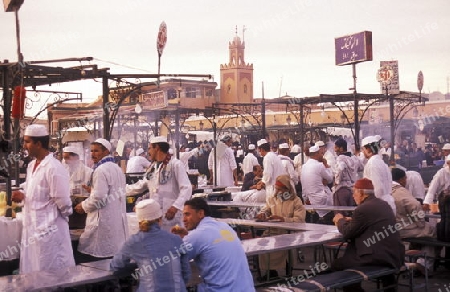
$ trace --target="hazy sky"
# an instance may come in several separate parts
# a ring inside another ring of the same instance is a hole
[[[115,0],[41,0],[37,1],[25,0],[19,14],[21,27],[22,51],[26,61],[91,56],[100,67],[110,67],[112,73],[157,73],[156,37],[160,23],[165,20],[168,28],[168,41],[161,60],[161,73],[182,73],[211,74],[215,76],[215,81],[220,82],[220,64],[228,63],[228,44],[235,35],[235,26],[238,25],[238,35],[242,38],[242,28],[245,24],[246,62],[254,64],[254,97],[261,98],[261,83],[264,82],[266,98],[278,97],[281,89],[281,95],[287,94],[297,97],[313,96],[323,93],[350,93],[348,88],[353,86],[351,66],[336,66],[334,58],[334,38],[366,30],[373,32],[373,61],[356,65],[358,93],[379,93],[379,85],[375,77],[381,60],[399,60],[400,90],[417,91],[417,74],[421,69],[425,78],[424,92],[442,91],[447,93],[447,79],[450,75],[450,0],[395,0],[366,1],[354,0],[285,0],[281,1],[255,0],[192,1],[180,0],[162,1],[140,0],[119,1]],[[0,12],[0,59],[17,60],[14,13]],[[81,83],[53,85],[54,90],[82,91],[85,99],[92,99],[101,94],[101,87],[90,81]]]

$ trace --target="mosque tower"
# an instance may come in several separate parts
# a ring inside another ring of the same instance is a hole
[[[245,45],[244,37],[245,29],[244,25],[243,30],[242,43],[237,34],[237,25],[236,28],[236,34],[232,42],[229,43],[229,60],[228,64],[220,64],[220,103],[249,103],[253,102],[253,64],[246,64],[244,59]]]

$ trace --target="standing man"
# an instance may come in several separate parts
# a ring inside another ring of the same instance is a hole
[[[126,192],[127,196],[137,195],[147,190],[149,193],[147,197],[153,199],[158,202],[162,209],[163,217],[161,228],[166,231],[170,231],[171,227],[177,225],[182,225],[182,211],[185,201],[191,198],[192,192],[192,186],[183,163],[168,153],[170,147],[166,137],[162,136],[157,136],[150,139],[149,154],[152,164],[144,175],[142,179],[131,185],[126,185]]]
[[[92,169],[88,167],[80,160],[79,155],[79,149],[74,146],[68,146],[63,149],[63,158],[65,166],[69,173],[70,183],[70,195],[79,195],[88,196],[89,194],[82,186],[87,184],[91,177]]]
[[[243,160],[242,164],[242,168],[244,175],[244,176],[248,173],[252,172],[254,166],[259,165],[259,163],[257,157],[253,154],[255,154],[256,148],[254,144],[249,144],[248,148],[248,152],[244,159]]]
[[[145,156],[145,151],[141,148],[140,148],[136,150],[136,155],[131,157],[130,158],[127,163],[126,172],[127,173],[142,173],[146,171],[146,170],[150,165],[151,164]]]
[[[67,172],[59,161],[55,159],[49,151],[49,133],[44,125],[30,125],[25,129],[23,146],[34,159],[28,164],[26,180],[23,186],[23,191],[14,191],[11,199],[15,202],[24,201],[23,214],[22,242],[20,254],[20,275],[36,271],[46,271],[55,272],[68,267],[75,266],[69,231],[68,218],[72,213],[72,203],[70,198],[69,177]],[[6,233],[1,236],[8,236]]]
[[[324,152],[320,150],[319,146],[314,145],[309,148],[309,155],[310,159],[303,165],[301,174],[302,194],[305,204],[318,205],[333,205],[332,193],[328,186],[333,180],[333,172],[327,162],[323,157]],[[319,218],[313,218],[313,223],[319,222],[325,224],[331,224],[332,212],[328,211],[317,210],[316,212]]]
[[[429,204],[437,203],[438,199],[438,195],[442,192],[450,192],[450,155],[446,157],[444,166],[437,171],[429,185],[427,193],[423,202],[423,211],[429,211]]]
[[[94,261],[100,259],[114,256],[119,250],[125,241],[127,237],[128,230],[126,217],[125,188],[125,176],[120,167],[115,164],[114,159],[110,154],[111,146],[110,142],[105,139],[101,138],[91,143],[91,157],[94,163],[92,178],[88,190],[90,189],[90,195],[87,199],[75,206],[75,211],[81,214],[87,213],[86,224],[84,231],[80,236],[78,250],[81,254],[79,260],[80,262],[87,261]]]
[[[230,148],[232,144],[232,140],[231,136],[227,135],[218,142],[216,146],[210,153],[208,160],[208,166],[211,175],[210,180],[214,181],[214,176],[217,175],[217,185],[227,187],[232,186],[237,186],[238,184],[237,165],[233,150]],[[217,164],[215,169],[214,166],[214,155],[216,155]],[[214,169],[218,172],[214,174]]]
[[[286,143],[281,143],[279,146],[278,150],[279,154],[278,156],[280,159],[285,170],[285,174],[286,174],[290,177],[291,185],[292,185],[294,192],[296,189],[295,187],[298,183],[298,177],[297,172],[296,172],[294,167],[294,163],[290,157],[289,154],[290,154],[289,145]]]
[[[277,177],[286,173],[284,169],[281,161],[277,154],[271,150],[270,143],[265,140],[267,139],[262,139],[257,142],[258,149],[260,153],[263,158],[263,176],[261,180],[258,184],[261,189],[265,188],[267,194],[272,194],[274,191],[274,187]]]
[[[347,143],[344,139],[340,138],[335,141],[335,153],[339,156],[337,156],[334,168],[334,190],[333,201],[335,206],[356,206],[352,195],[353,191],[353,186],[357,179],[357,169],[356,160],[352,158],[351,152],[347,152]]]
[[[376,197],[386,201],[392,209],[394,214],[396,214],[396,208],[394,200],[391,194],[392,190],[392,176],[390,171],[387,165],[385,164],[380,155],[378,155],[380,147],[378,138],[374,136],[368,136],[362,140],[362,151],[364,155],[368,160],[364,168],[364,172],[363,176],[368,179],[372,181],[374,188],[375,195]]]
[[[201,198],[194,198],[185,202],[183,213],[183,221],[186,228],[174,227],[172,232],[181,236],[187,248],[189,259],[193,259],[199,269],[203,283],[199,284],[197,288],[199,292],[210,291],[219,291],[248,292],[255,291],[254,284],[245,253],[235,231],[227,224],[218,221],[210,217],[210,211],[206,201]]]

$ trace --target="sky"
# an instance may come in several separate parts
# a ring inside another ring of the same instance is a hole
[[[245,41],[245,61],[254,65],[254,98],[261,98],[264,84],[264,98],[274,98],[286,94],[299,98],[324,94],[336,94],[349,93],[353,83],[351,66],[336,66],[334,58],[334,38],[363,31],[372,31],[373,61],[356,64],[357,91],[363,93],[380,93],[380,87],[375,77],[381,61],[398,60],[399,66],[400,89],[406,91],[417,91],[417,76],[419,71],[423,71],[424,81],[423,92],[428,93],[435,91],[447,92],[447,84],[450,77],[450,0],[421,1],[417,0],[338,0],[225,0],[221,1],[199,0],[188,1],[184,0],[159,1],[143,0],[118,1],[114,0],[41,0],[37,1],[25,0],[19,12],[22,51],[25,61],[91,56],[100,68],[110,68],[110,73],[157,73],[158,57],[156,47],[156,41],[159,25],[163,20],[167,24],[168,38],[161,60],[161,73],[174,74],[212,74],[216,82],[220,83],[220,64],[228,63],[228,43],[236,36],[236,25],[239,37]],[[1,11],[0,16],[0,60],[17,61],[14,14]],[[93,81],[78,82],[52,85],[52,90],[83,92],[83,101],[91,101],[101,94],[101,85]],[[72,63],[66,66],[80,65]],[[243,25],[246,29],[243,36]]]

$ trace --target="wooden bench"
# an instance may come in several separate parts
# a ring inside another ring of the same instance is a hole
[[[257,292],[282,291],[289,291],[320,292],[332,289],[342,288],[349,285],[363,282],[369,280],[377,280],[377,291],[383,291],[388,288],[392,288],[393,287],[380,287],[380,278],[384,276],[395,276],[398,272],[398,270],[393,268],[377,266],[365,266],[363,267],[358,267],[354,269],[349,269],[342,271],[337,271],[325,274],[321,274],[304,280],[300,282],[296,281],[296,277],[289,278],[284,281],[277,284],[277,286],[258,288]]]

